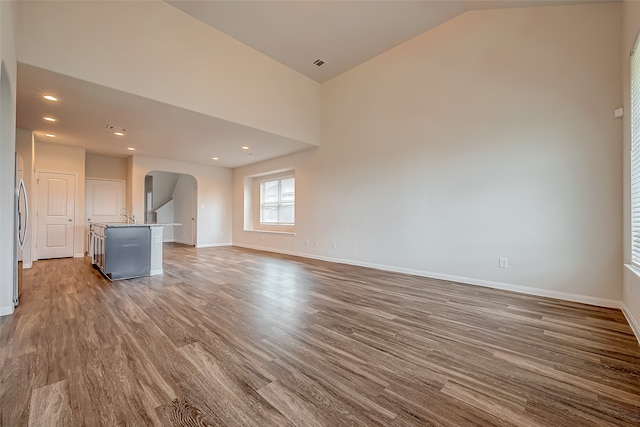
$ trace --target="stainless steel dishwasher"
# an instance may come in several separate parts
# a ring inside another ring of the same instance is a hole
[[[108,224],[102,225],[92,224],[92,261],[108,279],[115,280],[146,276],[150,276],[150,260],[151,232],[149,226],[139,225],[126,226],[118,224]]]

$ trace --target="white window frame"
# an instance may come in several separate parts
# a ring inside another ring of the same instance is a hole
[[[640,49],[639,51],[640,35],[637,40],[631,56],[630,84],[631,112],[630,126],[631,130],[630,179],[631,195],[630,193],[631,217],[631,261],[634,266],[640,268]]]
[[[269,178],[260,180],[259,185],[260,200],[259,213],[259,221],[261,226],[295,226],[295,176],[291,175],[283,176],[275,178]],[[280,216],[280,209],[285,205],[289,205],[293,203],[294,221],[292,222],[283,222],[279,221],[273,222],[269,222],[263,221],[263,207],[266,205],[277,207],[278,213],[278,220]],[[278,185],[278,202],[264,202],[263,189],[266,182],[275,182],[277,181]],[[294,181],[294,193],[292,201],[285,201],[281,200],[281,190],[282,180],[293,179]]]

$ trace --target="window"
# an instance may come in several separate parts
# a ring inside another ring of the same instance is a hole
[[[638,49],[638,41],[636,41],[636,46],[631,57],[631,157],[631,238],[631,261],[635,266],[640,267],[640,52]]]
[[[288,235],[295,235],[295,169],[281,169],[268,171],[244,177],[244,231],[251,231]]]
[[[284,178],[265,180],[260,183],[260,223],[270,225],[293,225],[295,222],[295,177],[286,177]]]

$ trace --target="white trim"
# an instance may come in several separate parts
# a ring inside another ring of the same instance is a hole
[[[302,257],[332,262],[407,274],[468,284],[532,295],[554,298],[569,301],[604,307],[621,309],[622,305],[621,301],[576,294],[536,288],[486,280],[438,273],[393,266],[327,257],[296,252],[275,250],[268,248],[250,245],[234,244],[235,246],[258,250]]]
[[[95,177],[89,176],[85,176],[85,181],[88,180],[110,181],[117,182],[122,182],[126,184],[126,180],[121,179],[109,178]]]
[[[32,262],[26,263],[23,262],[23,269],[27,269],[32,268]]]
[[[295,168],[291,167],[289,168],[285,168],[272,171],[269,171],[248,176],[244,177],[246,178],[258,181],[259,182],[266,181],[272,179],[276,179],[282,177],[290,176],[291,177],[295,177]]]
[[[158,269],[154,270],[150,270],[150,276],[161,275],[163,275],[163,269]]]
[[[640,57],[636,54],[640,45],[640,35],[637,35],[631,55],[629,67],[629,117],[630,140],[629,163],[630,176],[628,181],[629,185],[629,195],[630,205],[629,209],[630,219],[629,241],[630,259],[631,263],[640,269],[640,247],[638,247],[638,240],[640,237],[640,227],[637,222],[640,218],[640,210],[637,205],[640,198],[640,179],[637,174],[640,170]]]
[[[639,344],[640,344],[640,322],[637,321],[633,316],[624,303],[625,302],[622,302],[620,307],[632,330]]]
[[[86,255],[83,253],[76,253],[74,256],[74,258],[82,258]]]
[[[295,185],[295,174],[290,175],[286,175],[275,177],[271,176],[265,177],[258,181],[259,185],[259,215],[258,222],[261,227],[270,227],[295,228],[295,217],[293,223],[279,222],[281,221],[271,222],[263,221],[263,209],[265,205],[274,206],[276,207],[278,220],[280,217],[280,210],[284,204],[293,204],[294,214],[295,216],[295,190],[294,193],[294,197],[293,201],[282,201],[282,180],[293,180]],[[268,182],[277,182],[278,202],[264,202],[264,190],[263,185]]]
[[[11,315],[14,311],[14,306],[12,305],[8,306],[0,306],[0,316],[4,316]]]
[[[193,242],[189,241],[184,241],[177,239],[175,239],[171,242],[191,246],[195,246]]]
[[[632,264],[624,264],[627,269],[637,277],[640,278],[640,268]]]
[[[294,232],[279,231],[271,230],[251,229],[244,229],[243,231],[248,232],[261,233],[270,234],[285,235],[290,236],[294,236],[297,234]]]
[[[230,242],[226,243],[219,243],[203,244],[199,244],[194,247],[198,248],[204,248],[217,247],[230,246],[234,245]]]

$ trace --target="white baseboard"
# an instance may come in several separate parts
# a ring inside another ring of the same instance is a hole
[[[492,288],[516,292],[531,295],[554,298],[569,301],[604,307],[621,309],[622,305],[621,301],[588,296],[530,287],[460,276],[451,275],[407,268],[357,261],[341,259],[288,251],[275,250],[270,248],[239,244],[234,244],[234,246],[301,257],[377,269],[381,270],[455,282]]]
[[[191,242],[184,241],[177,239],[175,239],[171,242],[176,243],[182,244],[186,245],[193,246],[195,245]]]
[[[14,312],[14,308],[12,304],[11,306],[0,306],[0,316],[4,316],[12,314]]]
[[[228,242],[230,243],[220,243],[206,244],[202,244],[196,245],[196,248],[206,248],[215,247],[232,246],[232,243]]]
[[[74,258],[82,258],[86,255],[83,253],[76,253],[74,256]]]
[[[633,317],[633,316],[624,303],[621,303],[621,309],[631,328],[639,344],[640,344],[640,322]]]
[[[155,269],[150,271],[150,276],[161,275],[163,275],[163,269]]]
[[[26,263],[23,262],[23,269],[27,269],[32,268],[32,262]]]

